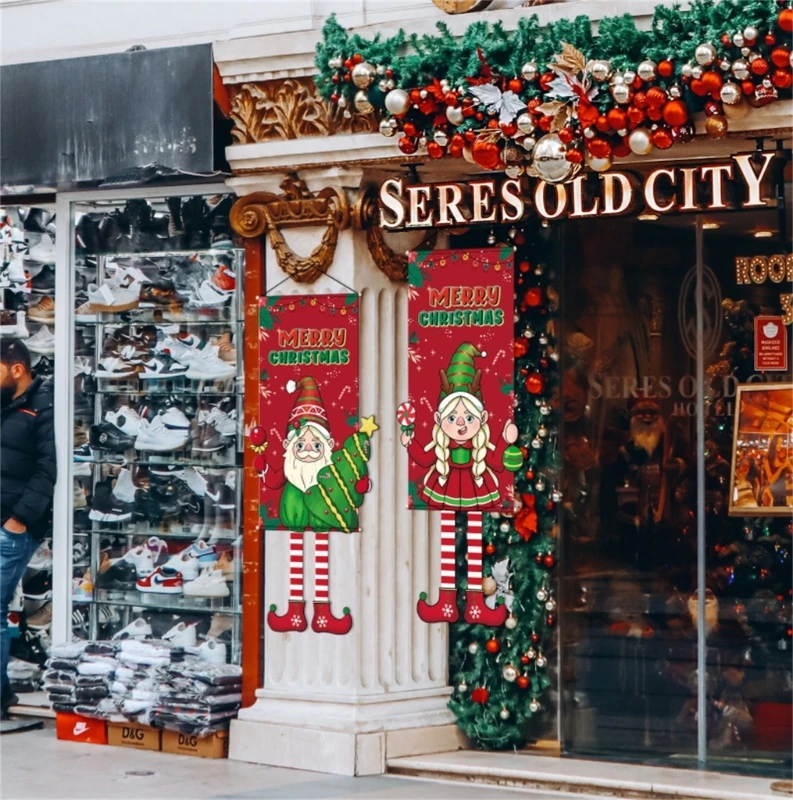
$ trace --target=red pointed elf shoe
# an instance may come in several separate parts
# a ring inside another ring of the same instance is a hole
[[[313,606],[314,611],[311,628],[318,633],[328,633],[338,635],[343,635],[349,632],[352,626],[352,618],[348,608],[344,607],[342,617],[336,617],[332,614],[329,602],[320,602],[314,601]]]
[[[473,591],[469,590],[466,594],[466,607],[464,613],[464,617],[465,621],[471,624],[478,624],[493,627],[498,627],[503,625],[508,615],[508,610],[505,604],[497,605],[495,609],[491,609],[487,607],[484,601],[484,596],[482,591]]]
[[[417,613],[421,620],[428,623],[444,622],[453,623],[457,621],[459,617],[459,613],[457,607],[457,594],[456,589],[441,589],[439,593],[439,598],[437,602],[431,605],[426,602],[426,593],[422,592],[417,603]]]
[[[305,600],[289,600],[286,614],[280,615],[276,614],[276,605],[271,605],[267,617],[267,623],[272,630],[278,632],[287,632],[291,631],[300,632],[305,631],[307,627],[307,620],[305,614]]]

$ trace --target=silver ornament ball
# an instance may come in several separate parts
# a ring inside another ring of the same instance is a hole
[[[514,630],[517,625],[517,619],[514,615],[510,615],[505,621],[505,626],[507,629]]]
[[[594,171],[600,173],[608,171],[612,167],[613,161],[611,156],[601,158],[597,158],[591,155],[590,151],[585,151],[585,162],[588,167]]]
[[[561,141],[556,133],[548,133],[538,141],[533,150],[533,166],[538,176],[543,180],[552,184],[561,183],[572,177],[578,166],[566,160],[566,147]]]
[[[463,681],[461,681],[458,685],[457,690],[458,688],[458,692],[462,694],[467,692],[468,690],[468,684]]]
[[[502,676],[506,681],[510,682],[514,682],[518,676],[518,672],[514,665],[508,664],[504,666],[502,672]]]
[[[436,143],[441,146],[445,147],[448,143],[449,139],[447,135],[444,131],[439,130],[434,132],[433,138]]]
[[[551,499],[556,503],[560,502],[562,500],[563,496],[561,491],[557,489],[554,489],[551,495]]]
[[[505,533],[505,534],[510,532],[511,527],[509,522],[502,522],[499,526],[499,528],[500,532]]]
[[[590,73],[594,79],[601,82],[608,80],[611,75],[611,65],[608,61],[602,60],[596,60],[591,64]]]
[[[529,704],[529,708],[532,713],[537,713],[541,707],[540,703],[536,699],[532,699]]]
[[[471,642],[468,647],[468,649],[469,653],[473,655],[477,653],[479,649],[479,646],[477,642]]]
[[[623,82],[612,86],[611,91],[612,96],[616,103],[623,105],[628,103],[631,97],[631,91],[629,86]]]
[[[544,668],[547,664],[547,660],[544,656],[540,654],[537,658],[535,664],[536,662],[537,667],[542,668]]]
[[[524,112],[519,114],[515,121],[518,131],[524,134],[529,134],[533,132],[534,128],[534,122],[532,117],[528,112]]]
[[[464,120],[462,109],[457,106],[447,106],[445,113],[447,119],[452,125],[457,126],[461,125]]]
[[[756,41],[759,35],[759,32],[757,28],[753,26],[747,26],[743,31],[743,36],[747,43],[752,43]]]
[[[668,92],[670,97],[674,99],[679,99],[682,95],[682,91],[679,85],[674,85],[669,88]]]
[[[630,134],[628,140],[628,144],[632,152],[638,155],[647,155],[652,151],[653,145],[650,133],[646,128],[641,127],[633,130]]]
[[[526,136],[520,143],[524,150],[530,153],[533,151],[536,145],[536,139],[531,136]]]
[[[370,86],[376,77],[376,70],[374,66],[369,63],[364,61],[354,66],[351,73],[352,81],[356,87],[364,89]]]
[[[738,84],[731,82],[727,82],[720,88],[720,98],[722,102],[728,105],[733,105],[740,102],[742,94],[741,88]]]
[[[381,93],[386,94],[388,90],[388,81],[384,79],[378,82],[377,87]]]
[[[637,68],[637,75],[645,82],[649,82],[655,79],[656,63],[648,59],[640,63]]]
[[[695,51],[695,59],[700,66],[707,66],[713,63],[716,58],[716,48],[710,43],[703,43],[698,45]]]
[[[745,43],[745,39],[742,33],[739,32],[733,35],[732,40],[733,45],[739,48],[744,47]]]
[[[386,137],[393,137],[396,132],[396,128],[391,124],[393,120],[382,120],[379,125],[379,130],[382,135]]]
[[[338,70],[342,68],[343,64],[343,60],[340,56],[336,56],[328,60],[328,68],[332,70]]]
[[[554,611],[556,607],[556,603],[553,599],[549,599],[545,604],[545,607],[546,611],[550,612]]]
[[[543,445],[542,439],[535,437],[535,438],[531,440],[531,447],[534,449],[541,449]]]
[[[499,713],[499,717],[503,720],[507,720],[510,718],[510,714],[509,710],[505,707],[502,707],[502,708]]]
[[[357,111],[362,114],[369,114],[374,110],[374,106],[370,102],[366,91],[361,90],[356,93],[354,100],[354,104]]]
[[[693,73],[693,68],[690,62],[682,65],[681,69],[681,73],[683,77],[692,77]]]
[[[548,594],[545,589],[541,588],[537,592],[536,596],[539,602],[545,602],[548,598]]]
[[[699,80],[703,77],[704,71],[702,67],[696,64],[692,69],[692,78]]]
[[[750,74],[748,63],[743,59],[737,59],[732,63],[731,70],[733,75],[739,80],[744,80],[748,78]]]
[[[632,70],[625,70],[623,73],[623,79],[626,84],[632,84],[636,77],[636,72]]]
[[[539,437],[545,438],[549,435],[549,431],[547,427],[542,424],[539,427],[537,432]]]
[[[531,81],[535,80],[539,72],[537,64],[534,62],[527,62],[522,66],[521,71],[521,75],[525,81]]]
[[[540,415],[547,416],[552,413],[552,408],[546,401],[542,401],[539,407]]]

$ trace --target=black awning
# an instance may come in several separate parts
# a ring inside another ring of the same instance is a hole
[[[123,170],[152,163],[200,174],[213,170],[213,132],[212,55],[210,43],[192,46],[127,52],[116,54],[0,67],[0,184],[4,187],[29,186],[59,188],[97,182]]]

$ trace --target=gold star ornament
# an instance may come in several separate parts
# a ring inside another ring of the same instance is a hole
[[[361,418],[359,425],[359,432],[371,438],[372,434],[378,430],[379,430],[379,426],[376,424],[374,414],[372,416]]]

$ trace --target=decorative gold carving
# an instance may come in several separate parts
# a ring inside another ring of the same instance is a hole
[[[258,192],[239,198],[232,207],[229,218],[233,231],[246,238],[254,238],[266,233],[279,265],[290,278],[299,283],[313,283],[331,267],[336,248],[339,232],[349,227],[350,211],[346,196],[342,190],[328,187],[315,194],[311,193],[304,181],[292,172],[280,185],[284,193],[280,195],[268,192]],[[320,243],[307,258],[300,257],[290,248],[281,232],[283,228],[315,226],[327,226]]]
[[[484,10],[491,4],[492,0],[433,0],[433,3],[440,9],[448,14],[460,14]]]
[[[392,249],[385,241],[379,219],[376,187],[370,186],[360,190],[352,211],[352,225],[354,229],[365,231],[368,249],[376,265],[386,276],[391,281],[406,281],[408,268],[407,256]],[[433,233],[425,244],[431,248],[434,244],[437,234]]]
[[[344,133],[364,133],[377,131],[378,120],[374,114],[362,115],[354,111],[349,118],[345,117],[341,108],[327,104],[320,96],[312,77],[300,77],[247,83],[231,86],[231,118],[234,124],[232,135],[238,144],[257,143],[272,140],[286,140],[316,136],[325,136]]]

